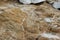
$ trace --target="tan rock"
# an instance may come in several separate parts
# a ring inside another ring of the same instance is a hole
[[[15,3],[14,2],[10,4],[10,2],[8,2],[9,4],[5,4],[0,6],[0,38],[1,40],[60,40],[60,39],[56,39],[56,37],[54,38],[54,37],[51,39],[51,38],[48,38],[54,36],[55,35],[58,36],[58,38],[60,38],[60,28],[59,27],[60,27],[59,23],[60,24],[60,21],[57,19],[58,18],[60,17],[60,11],[56,9],[55,9],[50,5],[48,3],[45,2],[44,4],[41,5],[21,5],[21,4]],[[44,20],[45,18],[51,18],[51,20],[53,20],[52,22],[47,22]],[[43,33],[51,33],[52,34],[52,36],[48,34],[46,34],[46,35],[44,34],[45,36],[43,36],[41,34],[43,34]],[[8,5],[10,5],[8,6]],[[56,26],[56,25],[58,25]],[[48,36],[50,36],[48,37]],[[58,35],[59,34],[59,35]],[[46,35],[47,35],[47,36]]]

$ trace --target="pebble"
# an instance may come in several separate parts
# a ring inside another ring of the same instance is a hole
[[[52,22],[51,18],[44,18],[44,21],[48,22]]]
[[[58,9],[59,7],[60,9],[60,2],[54,2],[53,7]]]
[[[18,1],[24,4],[29,4],[33,3],[34,4],[46,1],[47,0],[20,0]]]

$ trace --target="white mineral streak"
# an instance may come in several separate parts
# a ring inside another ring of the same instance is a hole
[[[42,2],[46,0],[18,0],[24,4],[36,3]]]
[[[42,33],[41,36],[44,37],[49,38],[53,38],[60,39],[60,37],[56,35],[54,35],[50,33]]]
[[[44,18],[44,21],[49,22],[51,22],[54,21],[50,18]]]
[[[0,6],[0,9],[6,9],[8,7],[4,7]]]

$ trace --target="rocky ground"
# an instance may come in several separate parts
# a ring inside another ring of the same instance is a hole
[[[0,2],[0,40],[60,40],[60,11],[56,9],[55,9],[49,4],[45,2],[43,4],[39,5],[24,5],[20,4],[16,1],[13,2],[13,0],[11,1],[2,1],[0,0],[1,4]]]

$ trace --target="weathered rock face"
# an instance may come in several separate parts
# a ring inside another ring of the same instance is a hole
[[[7,3],[3,5],[0,6],[0,40],[60,40],[60,11],[56,9],[55,9],[50,5],[46,3],[45,3],[41,5],[22,5],[14,2],[12,3],[13,2],[9,3],[7,5]]]

